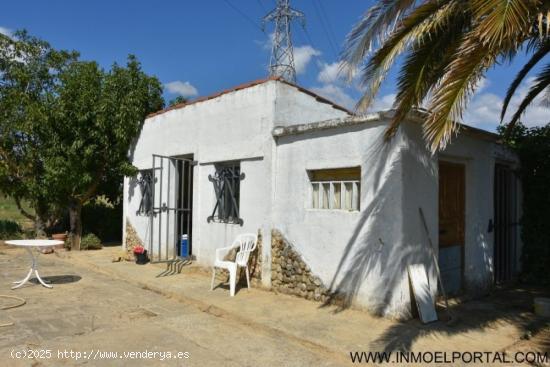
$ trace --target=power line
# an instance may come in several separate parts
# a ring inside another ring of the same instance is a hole
[[[303,30],[305,37],[307,41],[315,50],[319,50],[319,49],[313,41],[309,34],[309,33],[305,27],[300,28]],[[314,60],[312,60],[312,62],[316,68],[318,73],[319,73],[322,71],[320,65]]]
[[[326,37],[327,37],[329,45],[332,50],[335,57],[336,58],[338,58],[337,54],[336,49],[331,38],[320,11],[315,0],[313,0],[313,4],[316,12],[316,14],[320,22]]]
[[[264,12],[267,12],[267,10],[265,6],[264,5],[261,0],[257,0],[257,2]]]
[[[233,4],[228,0],[224,0],[224,2],[240,15],[252,25],[261,32],[265,34],[265,33],[261,26],[255,21],[251,18],[245,13]]]
[[[325,19],[328,26],[328,29],[333,41],[333,43],[338,49],[338,44],[336,40],[337,38],[333,29],[329,18],[322,1],[321,0],[317,0],[322,13]]]

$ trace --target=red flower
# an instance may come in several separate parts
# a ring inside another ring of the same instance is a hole
[[[145,250],[143,246],[135,246],[133,249],[133,253],[137,255],[138,254],[143,254]]]

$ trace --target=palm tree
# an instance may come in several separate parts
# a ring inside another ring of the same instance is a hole
[[[432,151],[442,148],[447,144],[459,126],[456,121],[461,119],[466,104],[489,68],[502,62],[510,61],[521,51],[525,50],[532,55],[509,88],[502,111],[503,118],[511,97],[527,73],[550,52],[550,0],[379,0],[377,4],[370,8],[348,35],[342,57],[344,66],[350,77],[360,68],[361,83],[365,91],[357,106],[359,111],[364,111],[370,106],[389,70],[402,55],[403,61],[399,70],[396,100],[394,104],[395,114],[385,136],[391,137],[405,117],[412,109],[425,105],[428,111],[428,117],[423,126],[425,136]],[[539,73],[529,91],[510,121],[513,126],[529,104],[540,94],[547,90],[550,83],[550,62]]]

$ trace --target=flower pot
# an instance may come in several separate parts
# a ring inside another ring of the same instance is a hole
[[[146,264],[149,260],[147,256],[147,250],[144,250],[144,252],[140,254],[135,254],[136,262],[136,264],[140,264],[141,265]]]

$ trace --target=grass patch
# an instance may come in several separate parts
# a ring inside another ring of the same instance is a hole
[[[5,196],[0,192],[0,221],[14,222],[21,227],[21,231],[27,231],[32,230],[34,225],[32,221],[24,217],[20,212],[14,200]],[[27,203],[22,203],[23,208],[30,213],[34,213]]]

